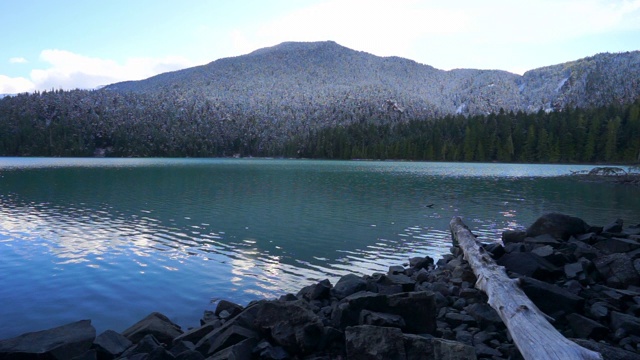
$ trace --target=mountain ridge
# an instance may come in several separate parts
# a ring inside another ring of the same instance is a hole
[[[439,116],[453,114],[475,115],[496,112],[500,110],[533,112],[559,110],[565,107],[587,107],[600,106],[610,103],[630,103],[640,96],[640,51],[621,53],[603,53],[563,63],[530,70],[521,75],[502,70],[461,69],[441,70],[412,60],[394,56],[382,57],[350,49],[331,41],[315,42],[286,42],[270,47],[258,49],[244,55],[219,59],[204,65],[161,74],[144,80],[123,82],[109,85],[103,89],[110,91],[155,93],[171,88],[186,96],[196,94],[207,98],[254,106],[261,105],[270,106],[274,98],[288,97],[285,105],[295,107],[301,102],[317,104],[330,103],[345,97],[353,97],[363,101],[382,104],[391,99],[413,116]]]

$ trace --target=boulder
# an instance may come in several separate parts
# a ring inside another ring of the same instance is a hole
[[[499,327],[505,327],[499,315],[489,304],[485,303],[475,303],[470,305],[469,305],[464,308],[467,313],[475,319],[478,324],[482,327],[493,325]]]
[[[332,295],[339,299],[342,299],[348,296],[358,292],[367,290],[367,281],[358,276],[353,274],[347,274],[339,279],[331,291]]]
[[[585,348],[598,352],[603,356],[603,360],[638,360],[640,356],[636,353],[628,351],[599,342],[591,340],[581,339],[570,339],[579,345]]]
[[[610,233],[621,233],[623,230],[623,219],[618,218],[620,219],[617,219],[613,222],[603,227],[603,232]]]
[[[152,334],[159,342],[166,344],[171,344],[175,338],[182,334],[182,330],[179,326],[172,322],[164,315],[158,312],[154,312],[122,332],[122,335],[126,337],[135,344],[147,335]]]
[[[506,254],[497,261],[497,264],[505,267],[509,271],[517,273],[524,276],[531,277],[542,280],[552,279],[561,274],[561,270],[538,255],[528,252],[511,252],[513,253]]]
[[[207,358],[207,360],[243,360],[252,359],[252,353],[258,342],[255,338],[248,338],[241,341],[218,352],[212,356]]]
[[[233,325],[220,332],[219,334],[211,344],[206,354],[210,355],[215,354],[220,351],[226,348],[234,345],[238,343],[247,339],[255,339],[259,338],[258,333],[250,329],[248,329],[238,325]]]
[[[524,231],[505,230],[502,234],[502,240],[503,244],[514,243],[516,243],[523,242],[527,235],[528,234]]]
[[[476,354],[474,347],[464,344],[459,342],[436,338],[432,340],[434,352],[434,359],[439,360],[461,360],[459,359],[472,360],[477,359]]]
[[[308,354],[315,350],[322,340],[322,336],[324,332],[322,321],[310,310],[306,307],[306,303],[302,301],[288,302],[284,302],[271,301],[263,304],[258,311],[255,321],[256,326],[264,332],[269,335],[274,342],[281,346],[291,353],[295,353]]]
[[[610,332],[608,328],[597,322],[593,320],[580,315],[575,313],[567,314],[567,320],[575,336],[579,338],[588,339],[601,340],[608,336]]]
[[[418,335],[410,334],[403,334],[403,339],[404,341],[407,360],[429,360],[434,359],[432,337],[427,337]]]
[[[522,278],[520,286],[529,299],[543,312],[552,317],[559,312],[566,314],[580,312],[584,304],[584,299],[558,286],[531,278]]]
[[[372,326],[370,325],[361,325],[359,326],[347,327],[345,331],[345,337],[347,358],[351,360],[369,360],[373,359],[398,360],[407,360],[403,335],[400,329],[396,328]]]
[[[209,322],[199,327],[191,329],[184,333],[178,336],[173,340],[173,344],[177,344],[181,342],[186,341],[191,342],[195,344],[196,343],[205,336],[210,333],[214,330],[219,327],[216,323]]]
[[[302,289],[298,292],[297,296],[309,300],[321,300],[330,298],[332,286],[329,280],[325,279],[315,284],[307,286]]]
[[[83,320],[46,330],[26,333],[14,338],[4,340],[0,340],[0,358],[5,359],[19,358],[22,359],[69,359],[82,355],[89,350],[95,338],[96,334],[95,328],[91,324],[91,320]]]
[[[147,334],[142,338],[133,346],[128,349],[122,354],[122,358],[131,358],[137,354],[148,354],[157,348],[162,348],[162,344],[151,334]]]
[[[228,320],[236,316],[241,313],[244,308],[242,306],[226,300],[221,300],[217,305],[214,314],[219,317],[223,319]]]
[[[640,336],[640,319],[637,317],[615,311],[611,311],[611,327],[616,330],[621,329],[625,330],[626,333],[631,335]]]
[[[110,358],[114,358],[121,354],[130,347],[133,343],[128,339],[122,335],[112,330],[107,330],[102,333],[96,337],[93,343],[94,347],[99,354],[101,358],[105,357]]]
[[[435,297],[433,292],[422,291],[424,292],[416,292],[395,294],[387,297],[387,303],[388,311],[382,311],[398,315],[403,318],[406,325],[403,330],[410,333],[423,333],[434,334],[436,327],[436,312]]]
[[[367,310],[362,310],[360,313],[359,325],[369,325],[389,327],[395,327],[402,328],[406,326],[404,319],[399,315],[376,312],[371,311]]]
[[[409,263],[410,267],[416,270],[424,269],[428,269],[429,267],[434,265],[434,259],[428,256],[424,257],[413,257],[409,259]]]
[[[606,255],[598,258],[593,261],[595,266],[598,271],[606,280],[606,284],[611,287],[618,288],[625,288],[631,285],[640,285],[640,276],[636,270],[630,257],[622,253],[613,253],[615,254]]]
[[[548,234],[559,240],[568,240],[569,237],[589,232],[590,227],[586,222],[579,218],[559,213],[548,213],[537,219],[532,225],[527,228],[526,233],[526,237],[534,237],[545,234]]]
[[[615,237],[610,238],[601,238],[601,240],[593,244],[594,247],[606,254],[621,253],[625,253],[640,249],[640,245],[637,241],[621,238]]]

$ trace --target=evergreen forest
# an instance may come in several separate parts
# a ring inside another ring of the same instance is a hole
[[[332,159],[393,159],[439,161],[551,163],[640,163],[640,98],[631,104],[616,104],[588,109],[566,108],[559,111],[505,112],[483,115],[452,115],[436,118],[413,118],[384,98],[378,102],[312,105],[308,108],[290,109],[275,109],[271,115],[264,117],[229,102],[217,103],[208,98],[186,97],[177,94],[151,95],[101,90],[58,90],[8,96],[0,99],[0,156],[27,156],[80,157],[100,156],[123,157],[276,157]]]

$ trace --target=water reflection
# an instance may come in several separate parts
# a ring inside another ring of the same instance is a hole
[[[455,215],[463,216],[468,225],[485,241],[494,241],[503,230],[524,227],[544,212],[561,210],[600,225],[619,217],[631,222],[640,222],[638,189],[583,183],[552,176],[578,169],[574,167],[425,163],[236,160],[94,159],[0,159],[0,301],[11,306],[0,308],[0,319],[16,326],[0,326],[0,338],[91,317],[99,330],[110,328],[120,331],[152,310],[162,311],[183,325],[193,326],[212,298],[226,298],[243,304],[258,297],[271,297],[298,290],[302,285],[327,278],[334,282],[349,271],[363,274],[386,270],[387,266],[405,263],[411,256],[440,256],[450,248],[449,220]]]

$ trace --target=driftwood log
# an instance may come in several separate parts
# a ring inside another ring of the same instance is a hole
[[[512,279],[508,277],[503,267],[496,264],[488,253],[480,247],[475,237],[459,217],[454,217],[450,223],[450,227],[454,243],[462,249],[465,257],[477,278],[475,287],[487,294],[489,305],[496,310],[507,328],[516,346],[526,360],[541,360],[602,359],[601,354],[582,347],[567,339],[561,334],[549,323],[545,314],[536,307],[520,288],[518,279]]]

